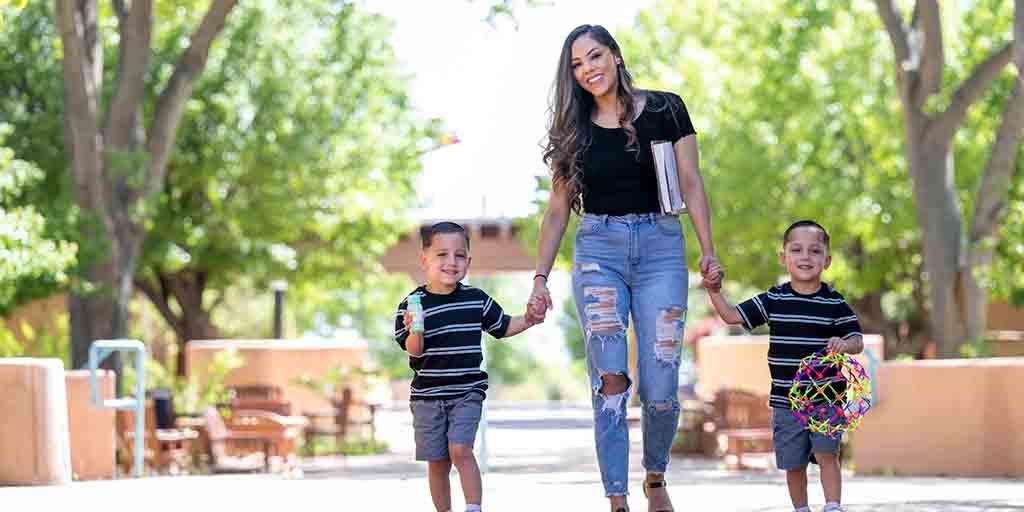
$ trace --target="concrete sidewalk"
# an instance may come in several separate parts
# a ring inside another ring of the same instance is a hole
[[[289,479],[267,475],[234,476],[167,477],[101,482],[84,482],[62,487],[30,488],[0,488],[0,511],[47,510],[54,508],[106,511],[276,511],[432,511],[425,476],[425,466],[412,460],[411,421],[407,408],[398,407],[383,411],[378,417],[379,434],[391,445],[391,454],[340,459],[325,457],[305,462],[303,479]],[[556,408],[491,403],[487,434],[489,472],[484,475],[484,505],[487,512],[609,510],[602,493],[592,445],[591,412],[585,407]],[[1024,511],[1024,484],[1021,480],[845,476],[844,499],[849,512],[874,511]],[[677,511],[703,510],[729,512],[782,512],[790,510],[783,477],[779,471],[728,471],[715,460],[696,458],[674,458],[667,476]],[[631,504],[635,512],[647,510],[641,490],[640,434],[637,428],[630,434],[634,446],[631,464]],[[816,511],[823,502],[816,475],[812,475],[810,495]],[[453,502],[458,512],[463,502],[453,474]]]

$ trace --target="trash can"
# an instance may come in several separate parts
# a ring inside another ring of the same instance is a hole
[[[175,422],[173,406],[173,392],[169,389],[163,388],[151,389],[147,394],[149,398],[153,401],[155,416],[155,427],[159,429],[170,429],[175,427]]]

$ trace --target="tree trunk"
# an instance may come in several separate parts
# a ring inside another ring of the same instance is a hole
[[[925,271],[927,275],[926,291],[930,305],[930,331],[940,358],[959,357],[959,346],[965,341],[964,310],[958,300],[964,296],[956,291],[963,287],[960,257],[961,249],[961,217],[953,175],[953,162],[948,142],[944,141],[919,140],[909,145],[914,153],[911,157],[911,171],[918,221],[922,229],[922,249]]]
[[[969,250],[967,254],[966,265],[961,272],[961,286],[959,300],[963,307],[965,327],[965,340],[970,343],[976,343],[986,336],[986,331],[988,306],[987,301],[987,292],[982,286],[977,274],[988,269],[991,262],[992,254],[990,250],[985,251]]]
[[[208,339],[218,337],[217,332],[210,319],[210,311],[203,308],[203,297],[206,290],[206,280],[204,272],[181,272],[171,277],[170,284],[182,312],[181,323],[183,328],[178,336],[177,373],[180,377],[185,375],[185,350],[188,342],[197,339]]]
[[[134,285],[145,294],[160,313],[169,326],[174,330],[177,339],[176,372],[177,376],[184,376],[186,368],[185,359],[185,350],[188,342],[197,339],[213,339],[219,337],[219,333],[211,320],[212,310],[218,305],[215,303],[205,308],[203,299],[206,289],[206,273],[197,271],[183,271],[172,274],[168,273],[159,274],[155,284],[150,280],[137,280]],[[170,306],[171,297],[179,306],[180,314],[176,313]]]
[[[82,213],[79,226],[81,241],[92,244],[93,261],[83,261],[82,280],[72,290],[68,298],[71,333],[72,366],[79,369],[87,364],[89,347],[93,340],[117,337],[113,321],[117,307],[112,288],[114,271],[110,261],[95,261],[113,252],[113,244],[109,243],[112,228],[109,217],[105,213],[108,192],[104,186],[101,154],[102,142],[98,127],[98,111],[97,92],[102,82],[103,54],[99,31],[97,6],[94,1],[75,2],[66,0],[57,0],[55,12],[64,48],[63,60],[65,112],[64,123],[66,153],[78,204]]]
[[[115,302],[108,293],[84,293],[73,291],[67,295],[67,307],[69,312],[71,341],[72,363],[72,368],[83,368],[87,366],[89,348],[93,340],[100,339],[110,339],[115,337],[111,320],[114,316]],[[85,277],[94,282],[103,282],[100,277],[88,272]]]
[[[898,325],[886,319],[881,305],[882,299],[882,293],[879,291],[867,294],[859,299],[850,301],[851,308],[856,312],[863,334],[874,333],[883,335],[885,339],[894,342],[899,340],[899,332]]]
[[[178,337],[176,367],[176,374],[184,377],[186,368],[186,347],[188,342],[193,340],[210,339],[216,339],[220,337],[219,332],[210,320],[209,312],[201,310],[192,316],[186,324],[186,331]]]
[[[963,218],[958,201],[951,147],[956,132],[963,123],[970,106],[982,96],[990,84],[1014,57],[1020,74],[1024,63],[1024,0],[1015,0],[1014,41],[997,50],[977,66],[955,91],[946,110],[936,115],[928,115],[924,108],[929,97],[939,92],[944,62],[939,3],[935,0],[918,0],[915,4],[913,17],[909,28],[892,0],[875,0],[880,15],[893,45],[898,86],[905,119],[908,157],[918,221],[921,228],[928,306],[930,334],[937,345],[937,355],[944,358],[957,357],[964,342],[973,341],[984,335],[987,295],[978,280],[977,272],[984,270],[991,262],[991,247],[982,242],[992,239],[999,223],[1002,204],[1006,197],[1024,122],[1024,98],[1019,77],[1012,98],[1005,107],[1001,127],[977,195],[977,205],[967,237],[962,232]]]
[[[63,48],[63,62],[66,153],[78,204],[82,212],[79,240],[93,250],[83,265],[81,281],[68,299],[71,327],[73,366],[80,367],[87,361],[88,347],[96,339],[123,338],[127,333],[128,309],[139,252],[145,236],[144,219],[136,213],[144,202],[156,200],[163,186],[171,144],[193,85],[205,67],[211,45],[224,26],[226,18],[238,0],[214,0],[195,31],[158,100],[153,115],[152,132],[148,138],[142,122],[145,79],[151,54],[153,0],[113,1],[120,41],[117,75],[106,118],[102,115],[100,98],[103,87],[103,46],[96,0],[55,0],[57,21]]]

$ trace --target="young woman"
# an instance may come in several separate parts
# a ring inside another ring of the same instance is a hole
[[[546,281],[572,211],[582,216],[575,238],[573,290],[581,324],[587,340],[587,359],[593,394],[596,450],[605,491],[614,512],[627,511],[629,442],[625,411],[632,384],[628,371],[627,326],[632,317],[638,345],[637,387],[643,407],[644,467],[647,471],[643,487],[651,512],[673,511],[664,478],[679,414],[677,395],[679,357],[686,312],[688,276],[685,259],[685,241],[678,217],[660,213],[650,142],[658,139],[673,142],[683,194],[703,254],[699,264],[703,274],[716,262],[707,199],[698,167],[698,151],[695,132],[681,97],[671,93],[635,89],[618,44],[603,26],[585,25],[573,29],[563,44],[554,85],[548,138],[543,157],[553,172],[553,188],[541,228],[537,268],[531,301],[552,308]]]

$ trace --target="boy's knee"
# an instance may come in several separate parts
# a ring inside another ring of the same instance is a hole
[[[829,452],[823,453],[814,453],[814,457],[819,464],[835,464],[838,460],[838,454]]]
[[[474,457],[472,448],[466,445],[454,443],[449,444],[449,451],[451,462],[458,466],[462,465],[464,463],[473,459]]]

